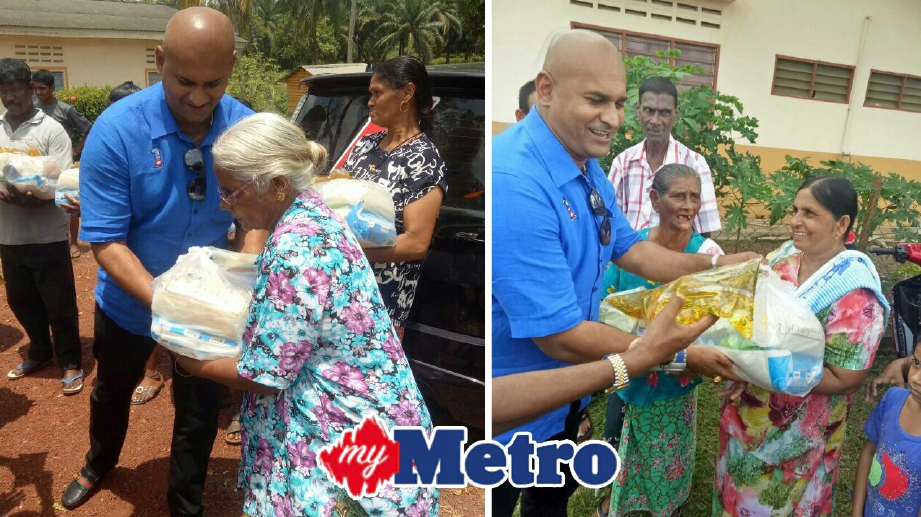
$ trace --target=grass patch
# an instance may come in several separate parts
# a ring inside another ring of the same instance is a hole
[[[693,484],[689,498],[682,510],[682,517],[710,517],[713,479],[718,445],[719,400],[716,396],[717,386],[706,381],[699,387],[697,444],[696,463],[693,478]],[[855,394],[848,420],[848,427],[840,461],[840,470],[835,499],[835,517],[849,517],[851,509],[851,496],[858,457],[865,438],[863,426],[878,401],[865,402],[863,390]],[[579,488],[569,502],[568,515],[572,517],[590,517],[605,494],[595,495],[594,490]],[[604,423],[606,396],[602,393],[593,396],[589,409],[591,413],[594,427],[594,439],[601,439]],[[868,380],[878,376],[895,357],[894,351],[888,346],[884,346],[877,355]]]

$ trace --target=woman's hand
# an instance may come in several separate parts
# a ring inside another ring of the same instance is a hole
[[[744,381],[729,381],[723,389],[717,393],[718,398],[728,396],[730,400],[735,400],[740,397],[743,392],[749,387],[749,383]]]
[[[899,387],[904,387],[906,379],[906,373],[909,367],[911,356],[904,358],[895,360],[888,365],[879,376],[870,381],[867,386],[865,400],[870,403],[873,398],[878,397],[878,390],[881,386],[889,384]]]
[[[711,377],[715,379],[718,378],[739,382],[744,381],[736,375],[734,368],[734,363],[716,347],[707,345],[698,345],[690,345],[687,350],[687,368],[690,375]]]
[[[81,214],[80,201],[74,198],[69,194],[64,195],[68,202],[66,203],[62,202],[59,206],[67,213],[74,216],[80,216]]]

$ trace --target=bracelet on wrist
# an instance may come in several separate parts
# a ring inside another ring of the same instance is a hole
[[[610,389],[612,391],[617,391],[626,387],[629,385],[629,377],[627,369],[623,359],[620,354],[616,353],[605,357],[610,363],[614,372],[614,382]]]

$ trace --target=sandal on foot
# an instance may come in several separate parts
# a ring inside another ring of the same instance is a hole
[[[155,385],[151,386],[144,386],[138,385],[134,391],[131,401],[131,405],[139,405],[144,404],[156,397],[164,385],[164,381],[159,371],[156,375],[152,376],[145,374],[145,378],[149,378],[159,382]]]
[[[606,501],[609,503],[608,506],[610,506],[610,499],[607,497],[600,502],[596,508],[595,512],[592,517],[607,517],[610,510],[610,508],[606,511],[603,510],[603,507]]]
[[[8,372],[7,377],[8,379],[13,380],[19,379],[25,376],[36,372],[42,369],[49,364],[51,360],[48,360],[34,363],[30,365],[26,365],[25,363],[21,363],[13,369]]]
[[[225,434],[225,442],[230,445],[240,445],[242,440],[239,420],[240,416],[240,412],[236,412],[233,416]]]
[[[584,411],[581,418],[579,426],[580,430],[577,437],[577,444],[580,444],[592,438],[594,429],[590,414],[586,411]],[[587,423],[587,428],[583,431],[580,429]]]
[[[74,377],[69,379],[65,378],[60,379],[63,385],[63,395],[74,395],[80,393],[84,386],[83,379],[85,374],[80,369],[80,373]]]

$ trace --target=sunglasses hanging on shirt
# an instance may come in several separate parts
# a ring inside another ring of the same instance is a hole
[[[205,200],[206,182],[203,155],[199,148],[193,148],[186,152],[184,156],[184,162],[187,168],[196,173],[196,177],[187,185],[187,193],[190,199],[194,201],[201,201]]]

